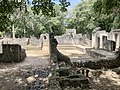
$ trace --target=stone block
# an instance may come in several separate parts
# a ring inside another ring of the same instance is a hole
[[[32,76],[27,78],[28,83],[30,83],[34,81],[36,81],[36,79]]]
[[[78,87],[81,87],[83,85],[88,85],[89,83],[89,82],[88,78],[81,74],[77,74],[75,75],[76,74],[65,77],[61,77],[60,82],[61,87],[64,87],[65,88],[69,86],[72,87],[76,87],[74,88]]]
[[[3,51],[4,52],[0,54],[0,62],[18,62],[23,60],[26,56],[25,50],[21,48],[21,46],[17,44],[4,44],[2,45],[3,49],[2,47]]]
[[[103,49],[110,51],[115,51],[116,45],[116,43],[115,42],[110,40],[106,40],[103,44]]]

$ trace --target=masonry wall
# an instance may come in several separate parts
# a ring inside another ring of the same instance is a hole
[[[0,62],[18,62],[23,60],[26,56],[25,50],[20,48],[22,47],[21,46],[17,44],[4,44],[2,45],[3,49],[2,47],[3,51],[4,52],[0,54]]]

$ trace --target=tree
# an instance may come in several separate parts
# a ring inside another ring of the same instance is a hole
[[[10,15],[15,12],[16,9],[20,8],[21,9],[25,8],[26,10],[25,6],[26,2],[24,0],[18,1],[20,0],[0,0],[0,31],[4,31],[8,30],[8,28],[10,25],[11,24]]]
[[[83,34],[87,33],[91,33],[91,32],[95,26],[95,20],[94,22],[95,17],[94,19],[95,15],[94,12],[93,7],[95,0],[84,0],[80,2],[71,10],[67,19],[67,28],[75,28],[77,31],[77,33],[82,33]]]
[[[11,13],[12,15],[14,11],[15,13],[16,8],[17,9],[23,10],[23,8],[26,13],[27,11],[27,2],[29,5],[29,0],[0,0],[0,31],[4,31],[9,30],[8,27],[9,27],[11,22],[10,17]],[[55,9],[53,8],[55,4],[54,0],[53,1],[51,0],[34,0],[32,1],[32,5],[31,9],[32,9],[34,14],[36,14],[43,13],[41,14],[49,17],[55,16]],[[65,0],[59,0],[61,6],[61,10],[64,11],[66,11],[66,7],[70,5],[70,3]]]
[[[31,6],[27,6],[28,12],[29,13],[23,13],[19,11],[18,11],[20,14],[17,13],[15,13],[15,16],[13,13],[12,17],[16,17],[16,14],[17,14],[17,16],[19,15],[18,19],[16,18],[14,20],[14,26],[16,34],[16,37],[21,37],[25,36],[27,37],[34,36],[38,38],[40,37],[40,34],[44,33],[48,33],[51,27],[52,27],[53,30],[56,35],[60,35],[64,33],[65,30],[64,21],[66,15],[65,12],[61,12],[60,9],[61,7],[57,4],[56,3],[54,7],[56,14],[55,12],[56,16],[57,17],[51,17],[51,18],[44,15],[41,14],[43,13],[39,13],[39,15],[34,15],[31,9],[30,10]],[[25,28],[25,33],[24,31]]]
[[[120,28],[120,0],[97,0],[94,4],[94,11],[96,14],[96,21],[98,21],[99,26],[100,26],[107,31],[112,31],[110,30]]]

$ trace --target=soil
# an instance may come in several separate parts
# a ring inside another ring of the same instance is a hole
[[[22,62],[16,63],[0,63],[0,90],[45,90],[46,86],[42,86],[47,82],[47,73],[48,75],[47,69],[49,65],[49,50],[47,46],[44,46],[42,50],[40,50],[40,47],[36,46],[29,46],[27,47],[23,47],[26,49],[27,57]],[[101,70],[102,73],[98,74],[96,73],[100,73],[95,70],[91,70],[91,72],[89,76],[90,83],[91,89],[89,90],[120,90],[120,75],[110,70]],[[58,49],[64,54],[70,57],[71,59],[75,57],[78,58],[84,54],[85,53],[80,51],[74,46],[58,46]],[[32,76],[34,78],[31,80],[35,80],[37,81],[33,83],[31,83],[26,79]],[[39,72],[43,71],[42,76],[37,73],[32,73],[35,71]],[[41,87],[38,87],[37,86],[36,83],[40,83],[37,85],[41,85]],[[37,87],[38,88],[40,89],[33,89]],[[33,87],[34,85],[35,87]],[[43,77],[44,76],[46,77]],[[41,84],[42,83],[44,84]]]

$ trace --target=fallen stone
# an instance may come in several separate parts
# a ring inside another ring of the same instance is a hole
[[[34,81],[36,81],[36,79],[32,76],[27,78],[28,83],[30,83]]]
[[[22,78],[17,78],[15,81],[15,83],[22,84],[23,83]]]
[[[36,78],[40,75],[34,75],[35,79]]]
[[[45,83],[48,79],[49,78],[43,78],[43,80]]]
[[[71,88],[71,86],[75,88],[77,87],[82,87],[84,84],[84,86],[88,87],[89,82],[88,78],[81,74],[77,74],[75,75],[71,75],[66,77],[62,77],[60,80],[60,85],[65,88],[68,86],[70,86]],[[74,84],[73,85],[73,83],[74,83]],[[81,86],[81,85],[82,85],[82,86]]]

